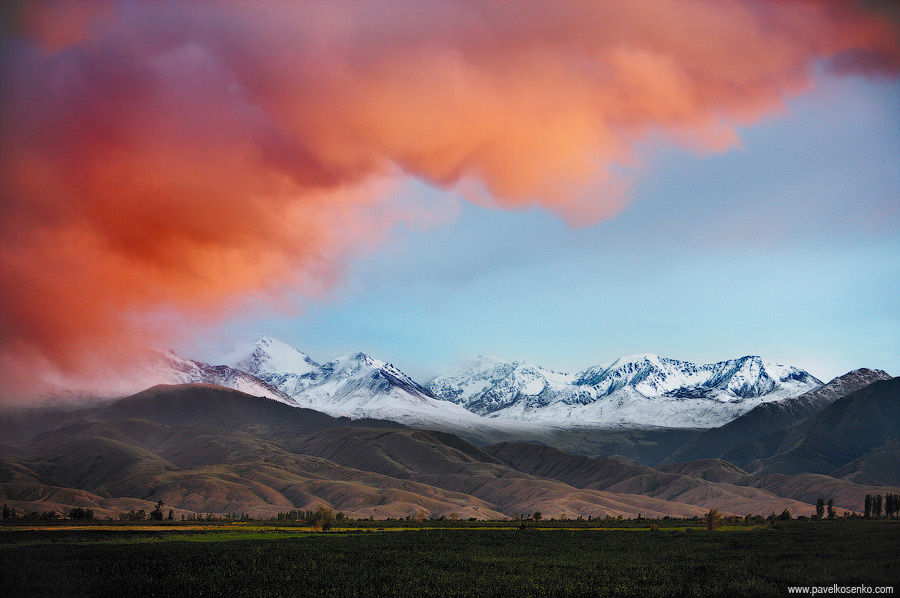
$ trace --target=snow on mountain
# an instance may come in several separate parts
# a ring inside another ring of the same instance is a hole
[[[794,407],[801,405],[819,410],[831,403],[877,381],[888,380],[892,378],[886,371],[876,369],[860,368],[846,373],[821,386],[795,397],[780,400],[772,403],[773,407]]]
[[[157,358],[145,364],[140,376],[145,380],[142,384],[144,387],[156,384],[174,384],[197,383],[213,384],[230,388],[252,395],[274,400],[294,406],[299,405],[291,397],[260,379],[243,371],[224,365],[212,365],[202,362],[183,358],[170,351],[157,353]]]
[[[527,397],[539,397],[564,393],[573,383],[574,379],[572,375],[557,372],[522,362],[503,362],[485,357],[480,357],[463,365],[456,374],[436,378],[427,386],[436,396],[464,405],[467,409],[480,414],[487,414],[504,409]]]
[[[249,355],[240,360],[234,367],[253,375],[266,374],[288,373],[303,375],[317,370],[320,366],[306,354],[283,342],[268,336],[263,336],[254,345]]]
[[[499,433],[550,433],[553,429],[585,427],[715,427],[728,422],[760,404],[799,395],[821,386],[821,382],[803,370],[749,357],[702,365],[646,354],[630,356],[572,374],[559,372],[521,362],[504,362],[483,357],[469,362],[454,374],[436,378],[425,388],[393,365],[358,352],[319,364],[307,354],[272,337],[264,337],[233,355],[232,366],[215,366],[166,353],[147,365],[143,380],[149,384],[198,382],[215,384],[337,416],[386,419],[417,427],[455,431],[471,438],[488,438]]]
[[[619,359],[610,364],[591,367],[575,374],[565,374],[518,362],[506,363],[483,359],[471,362],[453,374],[436,378],[428,385],[435,395],[458,403],[477,413],[493,418],[566,427],[638,425],[672,427],[711,427],[724,424],[761,403],[796,396],[821,385],[821,381],[799,368],[771,363],[754,356],[701,365],[648,354],[640,354]]]
[[[335,416],[388,419],[409,425],[465,431],[476,433],[480,429],[501,427],[497,423],[483,418],[456,403],[438,398],[430,391],[417,383],[393,365],[361,353],[347,355],[319,364],[298,350],[274,339],[263,337],[257,341],[247,356],[236,360],[234,367],[256,377],[291,397],[296,404]]]
[[[233,354],[234,368],[252,375],[290,396],[300,395],[314,379],[313,375],[320,371],[321,365],[312,360],[308,355],[289,345],[271,337],[263,336],[243,354]]]

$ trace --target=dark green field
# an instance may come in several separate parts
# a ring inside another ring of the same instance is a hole
[[[700,596],[787,595],[788,585],[842,585],[897,586],[900,578],[900,521],[837,521],[833,522],[793,522],[773,528],[732,530],[556,529],[431,529],[390,531],[296,532],[281,530],[219,528],[205,531],[68,530],[0,532],[0,596],[517,596]]]

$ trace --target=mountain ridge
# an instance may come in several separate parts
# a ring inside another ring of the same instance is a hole
[[[834,378],[822,386],[795,397],[760,404],[744,414],[722,426],[705,431],[689,441],[668,458],[666,462],[672,462],[725,457],[727,455],[738,464],[747,462],[736,456],[747,450],[742,447],[765,435],[787,427],[820,411],[834,401],[874,382],[892,378],[885,371],[860,368]]]
[[[800,368],[772,363],[753,355],[709,364],[699,364],[647,354],[636,354],[571,374],[550,370],[521,362],[503,362],[482,358],[462,367],[455,373],[434,378],[428,386],[438,396],[464,405],[472,411],[488,417],[529,421],[559,421],[574,420],[578,423],[659,425],[674,427],[710,427],[724,423],[764,402],[791,397],[820,386],[822,382]],[[668,409],[662,418],[650,414],[654,407]]]

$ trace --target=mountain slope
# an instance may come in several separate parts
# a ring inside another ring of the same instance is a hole
[[[696,461],[654,468],[610,459],[594,459],[535,444],[505,443],[482,449],[446,432],[400,428],[396,423],[342,419],[223,388],[206,385],[160,386],[102,407],[72,411],[57,426],[33,435],[0,462],[0,498],[21,510],[62,509],[77,506],[91,507],[106,516],[161,501],[179,512],[246,512],[259,515],[326,505],[356,516],[393,517],[427,514],[496,518],[540,510],[547,516],[697,516],[713,506],[727,513],[766,513],[788,509],[796,514],[811,513],[817,497],[833,497],[840,508],[857,510],[865,494],[896,492],[897,488],[868,486],[819,474],[749,473],[721,460]],[[892,414],[882,409],[875,414],[883,418]],[[892,455],[890,443],[883,452]]]
[[[781,447],[791,446],[770,457],[759,459],[747,465],[751,471],[784,473],[788,474],[801,472],[830,473],[839,470],[851,462],[900,438],[900,377],[875,382],[834,402],[815,415],[774,437],[781,436]],[[892,480],[900,469],[900,463],[890,462],[884,478]]]
[[[880,370],[872,370],[863,368],[851,371],[834,379],[822,386],[796,397],[761,404],[723,426],[705,431],[692,439],[666,459],[668,463],[718,458],[728,454],[730,450],[743,443],[748,443],[761,436],[787,427],[820,411],[834,401],[876,381],[890,379],[888,374]],[[742,458],[737,462],[744,462]]]
[[[576,487],[639,494],[742,514],[750,513],[765,515],[787,509],[795,515],[814,513],[813,505],[819,497],[833,498],[837,507],[859,511],[865,494],[884,494],[898,491],[895,487],[878,484],[860,484],[823,475],[803,474],[790,476],[778,474],[755,476],[730,463],[720,460],[704,460],[653,467],[623,463],[610,459],[571,455],[553,448],[530,443],[501,443],[485,449],[488,454],[521,471],[566,482]]]
[[[407,479],[474,496],[490,503],[508,515],[539,510],[549,517],[579,514],[597,516],[643,513],[648,516],[671,514],[686,515],[703,513],[703,508],[636,494],[609,492],[591,489],[579,489],[558,481],[526,474],[500,462],[484,451],[452,435],[416,430],[385,431],[381,430],[356,431],[335,428],[298,439],[291,449],[302,453],[320,456],[340,464],[355,466],[396,478]]]
[[[709,480],[679,472],[670,472],[641,465],[629,465],[610,459],[570,455],[553,448],[527,443],[501,443],[487,449],[488,453],[521,471],[562,481],[576,487],[644,495],[742,514],[766,514],[787,509],[796,514],[811,514],[813,510],[810,504],[777,495],[767,490],[735,484],[730,480]],[[752,477],[737,469],[746,478]]]
[[[356,516],[399,517],[420,512],[503,518],[492,505],[469,495],[338,465],[325,459],[290,453],[274,444],[244,433],[169,426],[131,420],[86,426],[76,432],[70,430],[47,440],[51,441],[33,456],[8,462],[7,469],[16,468],[17,478],[0,478],[0,495],[13,504],[66,503],[98,509],[98,515],[111,516],[128,500],[151,504],[159,499],[178,512],[247,512],[261,517],[296,508],[311,509],[323,504]]]
[[[895,439],[876,449],[844,465],[833,473],[834,477],[839,477],[862,484],[887,484],[900,487],[900,440]]]
[[[700,507],[644,496],[576,489],[560,482],[529,476],[504,465],[477,447],[447,433],[392,428],[327,427],[335,418],[231,390],[205,385],[160,386],[64,421],[62,426],[35,436],[21,448],[21,455],[8,458],[0,470],[0,496],[18,508],[69,505],[96,507],[103,515],[111,515],[123,505],[161,500],[179,512],[248,512],[261,515],[324,504],[357,516],[393,517],[426,513],[495,518],[539,509],[549,516],[569,514],[614,515],[693,515],[703,512]]]
[[[183,358],[172,352],[158,353],[158,359],[145,365],[144,377],[154,384],[210,384],[234,389],[251,395],[264,397],[293,406],[298,405],[290,396],[255,376],[225,365],[211,365],[203,362]]]
[[[289,428],[295,431],[312,431],[334,426],[364,425],[375,425],[383,427],[399,427],[398,423],[381,420],[351,420],[347,418],[337,418],[309,409],[294,407],[273,401],[265,400],[236,390],[205,384],[186,384],[182,385],[159,385],[86,413],[89,418],[99,420],[128,419],[142,419],[166,425],[191,426],[232,430],[241,429],[251,424],[257,428]]]

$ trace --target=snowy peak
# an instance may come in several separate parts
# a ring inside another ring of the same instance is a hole
[[[238,360],[235,364],[236,368],[253,375],[268,374],[288,374],[303,375],[317,370],[320,366],[306,354],[283,342],[268,336],[264,336],[256,341],[248,355]]]
[[[452,374],[436,378],[427,386],[436,396],[462,404],[469,409],[478,413],[485,413],[501,409],[525,397],[537,397],[545,393],[559,390],[571,384],[571,375],[557,372],[523,362],[504,362],[484,357],[479,357],[464,364]]]
[[[320,374],[323,379],[327,378],[348,380],[369,378],[372,390],[387,390],[391,387],[397,387],[413,395],[434,396],[430,391],[417,383],[411,378],[392,364],[379,360],[361,352],[354,354],[341,356],[322,365]]]
[[[647,396],[660,395],[686,385],[692,384],[697,379],[697,368],[694,364],[661,357],[654,354],[645,353],[621,358],[606,366],[594,366],[576,374],[575,385],[592,387],[599,395],[604,396],[626,387],[632,387]]]
[[[236,366],[289,396],[298,405],[336,416],[385,419],[434,428],[449,428],[448,422],[454,422],[455,427],[474,428],[481,418],[456,404],[436,398],[432,393],[393,365],[360,352],[344,355],[319,364],[301,351],[271,337],[263,337],[256,342],[249,352],[236,361]]]

